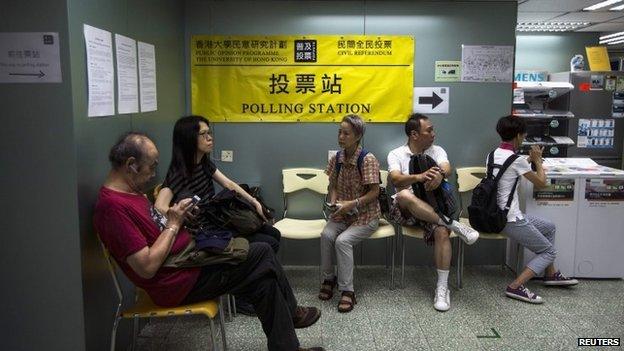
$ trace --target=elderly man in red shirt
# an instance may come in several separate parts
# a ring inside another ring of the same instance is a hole
[[[147,292],[155,303],[162,306],[173,306],[214,298],[227,293],[246,297],[254,306],[268,340],[268,350],[302,351],[294,329],[312,326],[320,317],[320,311],[313,307],[298,307],[290,285],[270,246],[265,243],[250,243],[247,259],[237,265],[219,264],[193,268],[170,268],[161,266],[168,256],[182,251],[193,239],[183,226],[191,205],[191,199],[184,199],[173,205],[165,215],[158,213],[143,194],[143,190],[154,178],[159,156],[157,148],[151,140],[143,134],[131,132],[123,135],[110,151],[109,159],[113,167],[100,191],[95,211],[94,223],[101,239],[123,271],[133,283]],[[319,347],[308,350],[324,350]]]

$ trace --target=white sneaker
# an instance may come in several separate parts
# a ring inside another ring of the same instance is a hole
[[[444,312],[444,311],[448,311],[450,308],[450,293],[448,288],[443,286],[438,286],[436,289],[434,300],[434,307],[436,310]]]
[[[452,231],[456,233],[466,244],[470,245],[476,242],[479,237],[479,232],[468,226],[455,220],[453,220],[449,227]]]

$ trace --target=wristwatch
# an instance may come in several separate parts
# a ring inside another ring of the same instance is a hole
[[[179,229],[178,227],[174,226],[172,226],[168,227],[170,226],[164,228],[166,229],[163,230],[169,230],[175,235],[176,235]]]

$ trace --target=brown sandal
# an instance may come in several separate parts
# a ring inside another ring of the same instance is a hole
[[[337,284],[337,278],[335,277],[331,280],[325,279],[321,285],[320,291],[318,297],[321,300],[330,300],[333,296],[333,291],[335,287]]]
[[[344,313],[349,312],[353,309],[355,304],[357,304],[355,293],[352,291],[342,291],[341,295],[342,295],[338,305],[338,310],[340,313]],[[348,307],[340,307],[346,305]]]

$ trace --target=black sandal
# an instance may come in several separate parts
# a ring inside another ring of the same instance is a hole
[[[337,284],[337,278],[335,277],[331,280],[325,279],[322,284],[320,290],[318,297],[321,300],[325,300],[323,301],[330,300],[333,296],[333,291],[335,287]]]
[[[340,313],[344,313],[349,312],[353,309],[355,304],[357,304],[355,293],[352,291],[342,291],[341,295],[342,295],[338,305],[338,310]],[[342,307],[340,306],[345,306],[343,305],[347,305],[347,307]],[[348,298],[350,299],[345,299]]]

